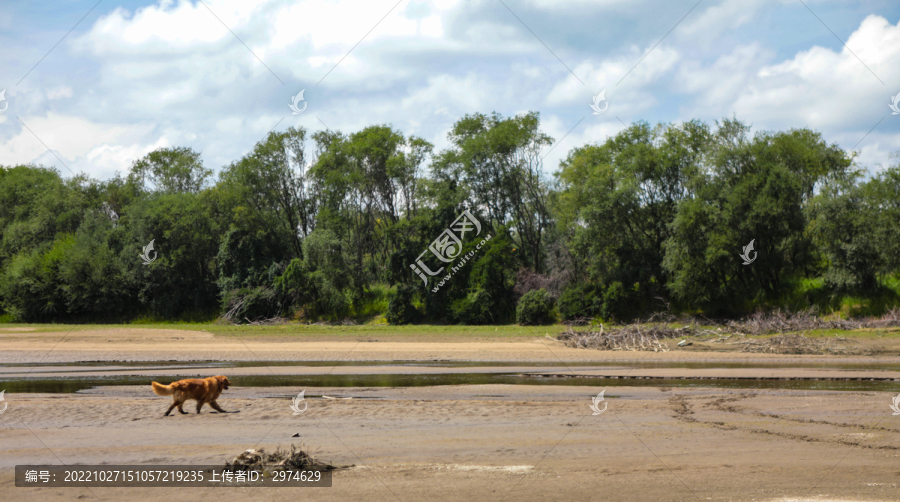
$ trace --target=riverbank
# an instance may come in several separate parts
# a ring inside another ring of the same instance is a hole
[[[893,391],[859,390],[845,391],[618,385],[626,379],[613,379],[603,386],[532,385],[346,386],[231,386],[217,401],[228,412],[162,416],[172,398],[155,396],[146,385],[99,386],[68,394],[6,393],[8,408],[0,417],[0,486],[9,500],[67,501],[95,498],[130,502],[174,500],[259,501],[301,496],[309,500],[395,500],[490,501],[598,500],[859,501],[895,500],[898,486],[896,461],[900,453],[900,416],[891,415]],[[124,363],[136,361],[186,363],[191,372],[232,375],[236,381],[258,375],[299,378],[397,374],[426,375],[526,370],[569,380],[595,377],[698,378],[896,378],[900,356],[797,356],[732,352],[694,346],[665,352],[614,352],[567,348],[540,333],[456,332],[448,340],[429,333],[335,333],[331,329],[316,333],[209,333],[201,329],[74,327],[27,330],[0,328],[0,360],[2,379],[82,377],[88,375],[182,375],[189,370]],[[322,460],[355,467],[335,473],[333,487],[296,489],[114,488],[15,488],[12,472],[16,464],[221,464],[248,448],[285,446],[294,443],[313,449]],[[859,341],[890,349],[895,339],[862,333]],[[305,391],[306,412],[295,416],[289,405],[300,390]],[[203,367],[190,361],[244,361],[233,367]],[[593,415],[591,398],[604,391],[603,414]],[[420,367],[365,363],[365,361],[419,361]],[[303,365],[302,361],[320,361],[318,366]]]

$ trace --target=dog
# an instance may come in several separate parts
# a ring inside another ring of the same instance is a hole
[[[228,413],[217,404],[216,400],[223,390],[228,390],[230,383],[228,378],[220,375],[201,379],[185,379],[174,382],[168,385],[163,385],[153,381],[151,385],[154,393],[160,396],[166,396],[173,395],[174,402],[163,416],[168,416],[176,406],[181,414],[188,414],[182,408],[186,400],[197,400],[197,414],[199,414],[204,404],[209,403],[212,408],[221,413]]]

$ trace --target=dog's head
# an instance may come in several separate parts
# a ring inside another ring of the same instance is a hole
[[[220,375],[215,377],[217,380],[221,391],[222,390],[226,390],[229,388],[230,382],[227,377],[223,376]]]

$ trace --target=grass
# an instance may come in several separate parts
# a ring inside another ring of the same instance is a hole
[[[361,337],[383,341],[421,341],[444,342],[477,341],[522,341],[527,339],[542,338],[548,334],[554,338],[566,329],[565,325],[533,326],[505,325],[491,326],[427,325],[414,325],[394,326],[375,323],[351,326],[342,326],[291,324],[267,326],[237,325],[218,325],[210,323],[167,322],[125,325],[95,324],[42,324],[0,323],[0,328],[35,328],[35,332],[78,332],[132,327],[138,329],[175,329],[191,331],[204,331],[220,336],[236,336],[253,338],[304,339],[343,339],[356,340]],[[839,336],[858,339],[900,338],[900,328],[870,328],[848,331],[833,329],[812,330],[801,333],[806,336],[818,338]],[[671,327],[681,327],[685,324],[673,323]],[[774,335],[754,335],[762,339]]]
[[[186,323],[151,323],[135,325],[85,324],[72,325],[60,324],[40,324],[0,323],[0,331],[4,328],[35,328],[35,332],[75,332],[132,327],[138,329],[177,329],[193,331],[206,331],[215,335],[266,338],[301,338],[350,339],[355,340],[365,335],[366,339],[375,338],[380,340],[389,339],[398,341],[409,340],[434,341],[471,341],[489,339],[500,341],[515,341],[536,337],[555,336],[566,328],[562,325],[540,326],[525,326],[511,325],[489,326],[427,325],[415,325],[393,326],[374,322],[369,324],[344,326],[293,324],[266,326],[240,325],[218,325],[211,323]]]
[[[900,305],[900,276],[879,276],[877,290],[865,295],[843,294],[834,294],[827,286],[822,278],[800,279],[787,288],[790,292],[777,303],[784,308],[794,311],[802,310],[812,305],[816,306],[821,315],[825,317],[833,315],[846,319],[860,317],[880,316],[892,308]]]

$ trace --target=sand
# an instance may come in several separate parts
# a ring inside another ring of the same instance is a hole
[[[141,501],[265,500],[478,501],[598,500],[871,501],[900,499],[900,417],[890,414],[891,393],[647,387],[605,387],[607,411],[595,417],[589,407],[592,397],[604,388],[494,384],[406,388],[306,388],[308,411],[295,417],[288,406],[299,388],[231,388],[218,400],[224,409],[240,413],[161,416],[171,400],[153,395],[148,386],[100,387],[74,394],[6,394],[7,411],[0,416],[0,484],[5,500],[44,501],[92,500]],[[118,329],[78,333],[55,346],[63,334],[3,331],[2,363],[229,359],[234,360],[324,360],[455,359],[522,361],[743,360],[776,362],[837,360],[813,356],[796,357],[725,353],[616,353],[569,349],[544,341],[432,343],[246,341],[247,346],[200,331]],[[322,459],[356,466],[335,474],[332,488],[233,489],[223,488],[14,488],[12,470],[16,464],[220,464],[249,447],[273,447],[293,443],[313,448]],[[817,368],[765,368],[780,375],[832,373],[837,370]],[[649,374],[702,372],[721,374],[723,369],[635,369]],[[896,358],[864,358],[865,362],[896,362]],[[360,371],[358,367],[335,367],[333,372]],[[212,374],[247,368],[209,369]],[[314,398],[321,394],[350,400]],[[575,366],[576,371],[599,371]]]

